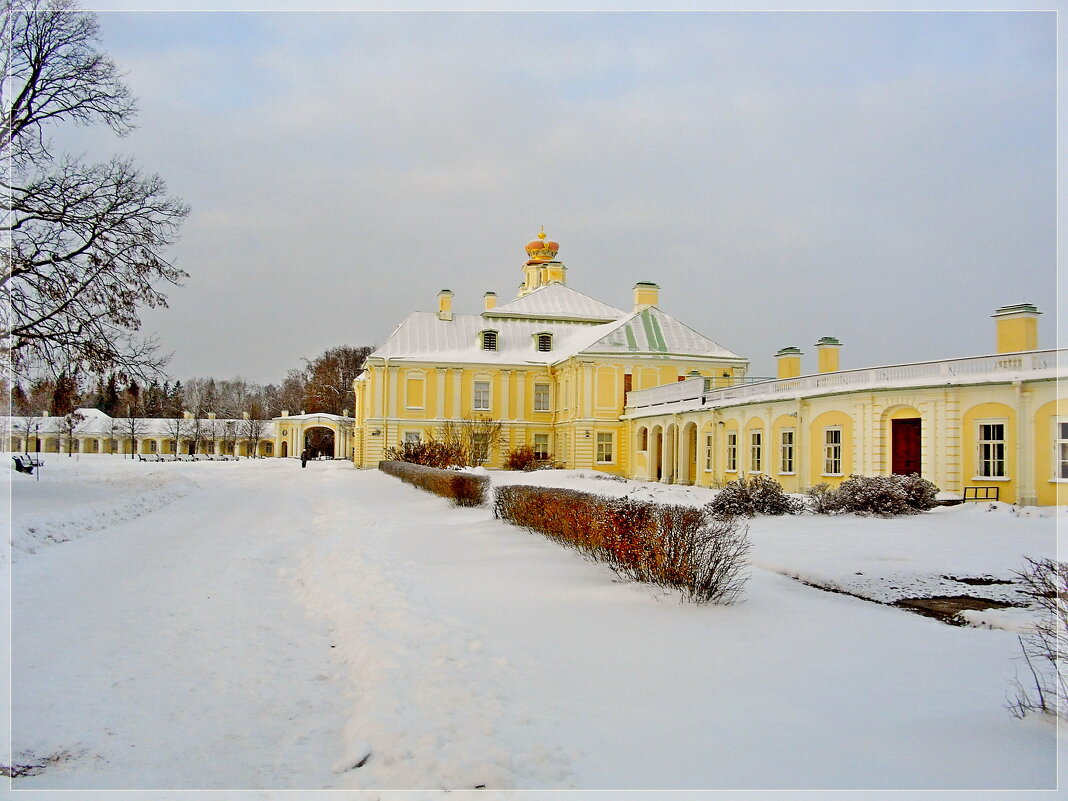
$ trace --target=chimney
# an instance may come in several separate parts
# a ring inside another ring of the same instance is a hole
[[[659,285],[655,283],[646,281],[642,281],[634,284],[634,311],[636,312],[641,310],[658,304],[659,289]]]
[[[51,413],[47,410],[43,410],[40,416],[43,417],[49,417]]]
[[[207,416],[209,420],[215,420],[216,418],[216,413],[214,412],[209,412]]]
[[[1002,353],[1036,350],[1038,346],[1037,325],[1037,318],[1040,313],[1034,305],[1027,303],[1019,303],[1000,307],[995,311],[997,352]]]
[[[283,417],[288,417],[289,415],[289,410],[284,408],[281,412],[280,416]]]
[[[189,420],[193,419],[193,413],[187,410],[183,410],[183,419]]]
[[[789,346],[781,349],[774,355],[777,360],[777,377],[781,379],[797,377],[801,375],[801,358],[802,353],[797,347]]]
[[[488,311],[496,307],[497,303],[497,297],[495,292],[487,291],[484,295],[484,310]]]
[[[822,337],[816,344],[818,356],[818,372],[822,373],[835,372],[839,370],[839,350],[841,346],[841,342],[833,337]]]
[[[443,289],[439,292],[438,303],[439,301],[438,319],[445,321],[450,321],[453,319],[452,310],[452,297],[453,293],[447,289]]]

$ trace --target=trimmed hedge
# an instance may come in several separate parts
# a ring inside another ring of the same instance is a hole
[[[485,500],[489,481],[488,477],[460,471],[439,469],[402,461],[386,460],[379,462],[379,469],[421,489],[450,499],[457,506],[471,507],[481,505]]]
[[[750,545],[746,532],[733,520],[715,520],[706,509],[641,502],[626,498],[608,498],[572,490],[513,485],[495,488],[493,505],[495,517],[554,539],[612,567],[619,574],[631,579],[677,588],[692,602],[729,604],[737,599],[748,577],[744,571]]]
[[[852,475],[835,490],[823,483],[807,490],[811,510],[819,514],[851,513],[887,517],[922,513],[937,505],[938,486],[916,474],[908,475],[868,476]]]

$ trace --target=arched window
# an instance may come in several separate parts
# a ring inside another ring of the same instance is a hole
[[[481,332],[482,342],[482,350],[493,351],[498,350],[498,334],[496,331],[489,330]]]
[[[546,333],[537,334],[537,350],[540,352],[548,352],[552,350],[552,334]]]

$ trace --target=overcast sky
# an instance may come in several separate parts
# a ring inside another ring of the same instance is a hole
[[[1053,13],[131,13],[100,13],[104,48],[125,70],[140,107],[138,130],[122,141],[103,131],[86,131],[78,143],[95,158],[128,153],[193,207],[172,257],[191,277],[170,292],[171,308],[144,314],[145,326],[173,353],[172,376],[209,375],[278,382],[287,370],[337,344],[381,344],[409,311],[435,309],[438,289],[452,288],[456,312],[478,312],[487,289],[510,300],[522,278],[523,246],[542,226],[559,244],[571,287],[629,311],[636,280],[661,284],[660,308],[752,362],[750,374],[773,375],[775,350],[799,345],[806,373],[815,369],[814,341],[828,334],[843,341],[842,366],[855,367],[992,352],[995,307],[1029,300],[1041,308],[1040,346],[1056,345],[1056,21]]]

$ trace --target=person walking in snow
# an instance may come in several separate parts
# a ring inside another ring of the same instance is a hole
[[[309,457],[309,453],[307,447],[302,451],[301,458],[301,464],[302,468],[306,468],[307,462]]]

